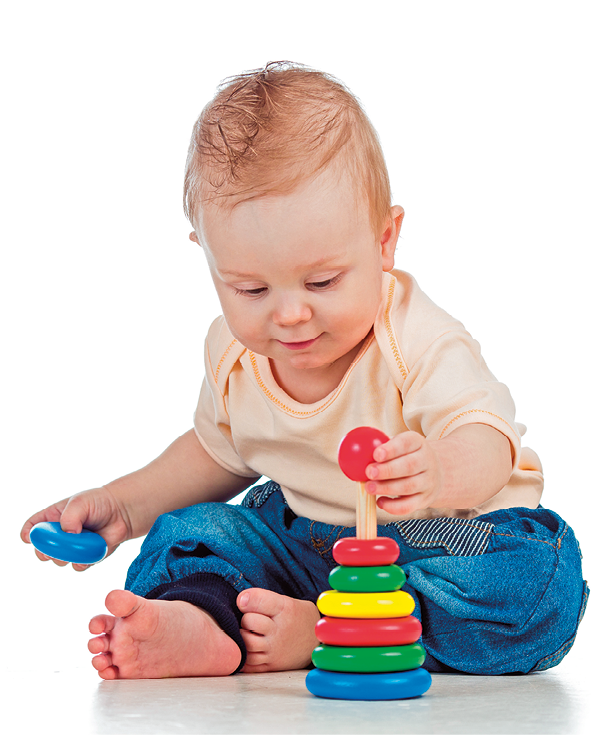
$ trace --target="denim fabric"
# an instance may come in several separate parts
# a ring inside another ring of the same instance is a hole
[[[428,520],[402,520],[379,527],[379,535],[392,537],[401,547],[398,562],[408,576],[404,588],[417,601],[414,615],[421,620],[426,658],[425,667],[430,670],[488,674],[540,671],[558,664],[570,649],[586,604],[588,589],[582,578],[579,546],[571,529],[558,515],[546,509],[511,508],[470,519],[443,518]],[[157,590],[167,599],[178,599],[179,581],[219,575],[236,593],[251,587],[260,587],[300,599],[315,601],[320,593],[329,588],[328,574],[335,565],[331,550],[337,539],[355,535],[355,528],[329,525],[296,516],[288,507],[277,483],[271,482],[251,489],[240,507],[212,502],[167,513],[156,520],[128,574],[126,588],[141,596],[158,597]],[[240,613],[234,609],[231,613],[240,621]]]

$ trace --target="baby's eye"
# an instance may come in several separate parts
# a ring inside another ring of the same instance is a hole
[[[326,280],[308,283],[307,287],[313,290],[324,290],[335,285],[340,280],[341,276],[340,274],[332,278]]]
[[[252,289],[240,289],[236,288],[235,290],[237,295],[243,295],[251,297],[256,297],[262,295],[267,289],[263,287]]]

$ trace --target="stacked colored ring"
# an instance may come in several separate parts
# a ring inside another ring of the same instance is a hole
[[[383,592],[399,590],[404,585],[406,578],[405,574],[401,568],[394,564],[384,566],[362,567],[342,566],[337,566],[329,574],[329,584],[333,589],[342,592]]]
[[[421,667],[425,660],[425,649],[417,642],[422,632],[421,623],[411,615],[415,606],[413,597],[400,589],[406,581],[405,572],[393,563],[399,558],[399,548],[393,539],[382,537],[375,539],[344,538],[335,544],[332,554],[339,565],[330,572],[329,581],[332,588],[318,596],[317,607],[324,616],[317,624],[315,632],[322,644],[313,651],[312,660],[316,668],[306,676],[306,687],[315,696],[342,699],[371,700],[401,699],[422,696],[431,685],[431,675]]]
[[[324,644],[336,646],[398,646],[413,643],[421,637],[422,629],[420,621],[413,616],[395,618],[367,619],[340,618],[324,617],[319,620],[315,628],[316,637]]]
[[[345,566],[376,566],[387,565],[395,563],[399,556],[399,546],[393,539],[386,537],[379,537],[375,539],[358,539],[353,536],[338,540],[333,547],[333,557],[338,564]]]
[[[329,590],[324,592],[319,596],[316,604],[322,614],[333,617],[360,618],[379,618],[402,617],[409,615],[413,612],[415,605],[413,598],[407,593],[399,590],[390,592],[374,593],[367,592],[363,593],[348,593]]]
[[[420,667],[424,663],[425,655],[423,647],[417,643],[403,646],[358,646],[352,647],[323,645],[315,648],[312,657],[312,661],[317,668],[330,671],[364,673],[380,673],[406,671]]]
[[[379,674],[361,674],[334,672],[317,669],[310,671],[306,678],[306,685],[309,691],[316,696],[335,699],[379,701],[411,698],[420,696],[428,690],[432,682],[430,673],[421,667],[409,671]]]

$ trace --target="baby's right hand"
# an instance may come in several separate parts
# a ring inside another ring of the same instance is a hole
[[[130,537],[128,524],[124,513],[113,496],[107,488],[103,487],[82,492],[71,497],[60,501],[35,514],[27,520],[21,531],[21,538],[26,543],[31,543],[29,536],[32,527],[38,523],[45,521],[60,521],[63,532],[80,533],[84,527],[101,535],[108,545],[107,557],[114,552],[119,545]],[[73,568],[78,571],[84,571],[90,565],[78,564],[73,564]],[[49,557],[36,550],[37,557],[42,561],[49,561]],[[57,566],[66,566],[68,562],[52,559]]]

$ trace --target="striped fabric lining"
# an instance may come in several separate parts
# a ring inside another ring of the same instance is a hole
[[[408,546],[415,548],[428,548],[445,547],[451,556],[476,556],[485,553],[489,543],[494,524],[473,519],[449,518],[438,518],[434,519],[414,519],[393,522],[387,525],[397,529]]]
[[[265,484],[252,487],[244,498],[241,505],[246,508],[258,508],[262,506],[272,494],[279,489],[279,485],[272,481],[270,481]]]

